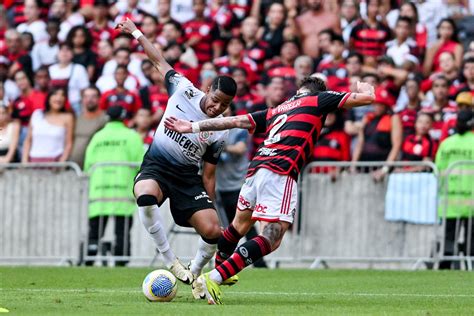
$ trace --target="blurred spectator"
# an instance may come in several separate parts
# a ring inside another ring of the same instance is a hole
[[[280,3],[273,3],[270,7],[267,17],[264,22],[264,24],[258,31],[257,38],[258,38],[268,43],[268,47],[266,55],[269,58],[276,56],[281,49],[285,39],[292,39],[293,37],[290,31],[287,37],[284,36],[285,28],[287,27],[285,21],[286,17],[285,15],[286,13],[284,5]]]
[[[217,68],[219,73],[224,74],[230,74],[233,68],[242,68],[246,70],[248,77],[250,83],[254,83],[256,79],[257,66],[255,62],[249,58],[244,56],[243,51],[244,53],[245,44],[241,38],[235,37],[230,40],[227,46],[227,55],[217,58],[214,62]]]
[[[196,55],[200,65],[220,56],[222,51],[222,44],[219,38],[219,35],[217,27],[211,19],[205,16],[206,0],[194,0],[192,6],[195,17],[183,25],[185,45],[192,48]]]
[[[19,139],[20,127],[17,121],[12,121],[8,109],[5,105],[1,104],[0,107],[0,164],[15,162],[16,158],[16,152],[18,144]],[[1,99],[0,103],[2,103]]]
[[[439,212],[440,217],[444,216],[443,212],[445,204],[447,206],[446,213],[445,240],[444,255],[447,256],[459,255],[460,252],[467,256],[474,256],[474,221],[472,221],[472,196],[474,196],[474,178],[472,174],[472,167],[458,167],[448,176],[446,172],[450,165],[459,161],[474,161],[474,113],[472,108],[460,111],[457,120],[457,134],[447,138],[440,146],[436,156],[436,164],[441,175],[442,184],[440,193],[441,197]],[[440,269],[460,268],[452,265],[452,261],[444,261],[440,263]],[[463,243],[458,245],[461,230],[465,233],[462,238]],[[471,249],[465,249],[470,240]],[[448,191],[445,190],[446,181],[448,186]],[[470,221],[471,227],[467,227]]]
[[[376,64],[376,58],[384,54],[385,44],[391,37],[391,31],[389,27],[382,22],[378,21],[377,18],[379,11],[380,0],[367,0],[367,18],[356,24],[352,30],[350,38],[350,48],[361,54],[365,57],[364,63],[368,65],[372,65]]]
[[[359,21],[359,5],[357,0],[343,0],[341,6],[341,18],[340,22],[342,31],[342,35],[345,42],[349,43],[350,39],[350,35],[354,27]]]
[[[126,48],[119,48],[114,51],[114,58],[106,63],[105,64],[102,71],[102,76],[97,79],[96,85],[102,93],[109,90],[114,89],[117,85],[114,76],[115,71],[118,66],[123,66],[127,67],[129,74],[125,82],[125,87],[129,90],[133,91],[138,89],[140,86],[139,80],[136,74],[142,75],[141,66],[141,61],[137,59],[131,59],[130,55],[131,55],[130,49]],[[146,78],[143,78],[143,82],[147,82]]]
[[[127,82],[127,86],[130,89],[138,89],[139,86],[146,86],[148,83],[147,79],[144,76],[141,67],[142,60],[138,58],[133,57],[131,53],[130,47],[122,47],[115,49],[113,59],[107,62],[104,66],[102,72],[102,77],[106,77],[109,75],[113,75],[117,66],[119,65],[126,66],[130,74],[130,83]],[[132,81],[133,81],[136,86],[132,88]],[[113,86],[108,86],[109,89],[113,88]],[[99,88],[102,92],[104,90],[99,87]]]
[[[50,79],[48,67],[44,66],[41,66],[35,73],[34,81],[35,85],[34,88],[40,95],[41,93],[41,101],[38,102],[43,105],[42,107],[43,109],[44,105],[48,92],[49,94]]]
[[[456,94],[462,92],[470,92],[474,97],[474,57],[470,57],[465,60],[462,69],[463,69],[462,74],[464,78],[464,82],[460,84],[456,88]]]
[[[106,121],[106,117],[103,111],[100,109],[99,104],[100,92],[95,86],[91,86],[81,91],[82,107],[81,115],[77,119],[74,128],[74,142],[71,154],[69,160],[77,163],[82,168],[83,168],[86,149],[93,135],[105,125]]]
[[[139,0],[128,0],[126,1],[120,1],[115,4],[114,9],[110,12],[116,13],[115,17],[114,24],[121,22],[127,19],[127,18],[133,21],[137,27],[140,27],[143,21],[144,14],[145,12],[138,7]]]
[[[169,0],[158,0],[158,20],[160,24],[159,27],[159,33],[161,33],[164,24],[170,22],[176,22],[178,23],[175,19],[171,17],[171,1]]]
[[[30,54],[35,43],[34,39],[32,34],[28,32],[24,32],[22,33],[21,34],[21,39],[22,47]]]
[[[300,82],[305,78],[310,76],[313,72],[314,70],[314,66],[313,59],[310,57],[305,55],[301,55],[296,58],[294,64],[294,69],[296,73],[296,85],[299,86]]]
[[[152,43],[154,43],[158,38],[158,21],[156,17],[155,16],[146,14],[143,18],[143,22],[141,28],[141,30],[146,38]],[[144,50],[142,49],[144,48],[140,46],[136,48],[140,51]]]
[[[395,103],[391,99],[388,91],[382,88],[377,88],[373,108],[373,112],[366,115],[363,120],[361,129],[358,136],[358,142],[353,155],[352,161],[385,161],[389,162],[398,160],[398,157],[402,143],[403,137],[403,130],[399,115],[392,115],[390,107]],[[373,176],[376,181],[382,180],[389,170],[385,167],[374,171]]]
[[[24,5],[24,15],[27,21],[17,26],[17,31],[21,33],[28,32],[32,34],[34,39],[36,43],[48,40],[48,35],[46,31],[46,23],[40,19],[40,13],[41,15],[40,6],[41,1],[37,0],[25,0]]]
[[[183,30],[181,25],[177,22],[173,20],[172,20],[162,24],[162,28],[159,36],[157,40],[158,44],[162,47],[167,47],[170,43],[175,42],[181,44],[183,43]]]
[[[455,62],[458,69],[461,67],[463,51],[463,47],[459,42],[457,28],[455,22],[451,19],[448,18],[441,20],[437,27],[438,35],[438,40],[428,48],[423,66],[423,72],[426,77],[433,71],[440,71],[440,55],[444,52],[449,52],[455,55]]]
[[[395,39],[390,41],[386,42],[386,49],[387,47],[386,55],[392,58],[394,61],[395,66],[400,67],[402,66],[406,59],[407,55],[411,55],[420,58],[419,51],[416,41],[410,37],[410,29],[412,24],[412,20],[410,18],[401,16],[397,21],[395,29]]]
[[[338,16],[325,10],[324,5],[325,0],[306,0],[305,2],[307,10],[295,19],[300,31],[303,43],[303,53],[313,58],[318,58],[320,55],[318,35],[324,29],[330,29],[337,33],[341,32],[340,21]]]
[[[245,69],[241,68],[235,68],[232,72],[232,76],[236,82],[237,88],[236,95],[233,100],[234,110],[237,115],[241,115],[249,113],[253,109],[255,104],[262,102],[262,98],[251,91],[250,85],[247,77],[247,73]]]
[[[330,51],[332,39],[335,33],[332,29],[325,29],[318,33],[319,51],[319,56],[316,60],[318,65],[321,61],[328,59],[326,58],[330,58]]]
[[[56,19],[52,19],[47,21],[46,30],[50,39],[40,42],[36,42],[31,53],[32,60],[33,70],[36,71],[42,66],[49,66],[57,62],[57,58],[59,51],[59,42],[58,37],[60,22]]]
[[[443,123],[441,130],[441,136],[440,140],[441,142],[450,136],[454,135],[456,132],[457,117],[457,113],[454,113],[448,120]],[[465,109],[470,109],[474,108],[474,98],[470,92],[462,92],[457,95],[456,100],[458,111],[461,111]]]
[[[201,71],[199,76],[200,78],[201,85],[200,90],[203,91],[207,91],[211,85],[214,78],[217,77],[217,70],[214,64],[210,62],[207,62],[202,65]]]
[[[133,125],[134,129],[141,137],[144,144],[144,149],[146,152],[151,144],[152,144],[155,131],[152,127],[152,123],[151,110],[148,108],[140,108],[133,119]]]
[[[421,86],[421,90],[425,93],[431,89],[433,83],[433,79],[440,75],[444,76],[448,79],[450,87],[449,88],[449,95],[456,95],[456,90],[459,85],[458,81],[459,75],[459,70],[456,66],[455,62],[455,58],[453,54],[449,52],[445,52],[440,55],[439,61],[440,63],[440,71],[432,74],[426,79],[422,82]]]
[[[126,110],[126,115],[125,119],[126,124],[131,120],[138,110],[142,105],[140,98],[135,92],[126,89],[125,85],[125,81],[128,76],[128,71],[126,66],[120,65],[116,68],[114,77],[117,85],[114,89],[106,91],[100,98],[99,104],[102,110],[106,110],[113,106],[119,106]]]
[[[448,98],[449,96],[448,92],[449,82],[447,78],[442,75],[438,75],[433,81],[432,89],[431,89],[429,98],[427,97],[422,103],[422,110],[433,115],[434,119],[433,126],[430,132],[431,137],[436,141],[440,141],[441,137],[441,133],[443,124],[453,117],[457,111],[457,107],[455,103]]]
[[[58,63],[49,67],[49,72],[51,80],[50,84],[52,88],[61,88],[67,90],[67,97],[70,104],[76,114],[80,114],[80,91],[88,86],[89,86],[89,78],[86,70],[84,66],[72,62],[73,56],[72,48],[64,43],[60,45],[58,56]]]
[[[225,215],[227,224],[232,222],[235,216],[237,209],[237,203],[239,199],[239,194],[245,178],[249,161],[247,155],[247,146],[249,134],[247,130],[239,129],[230,129],[228,138],[219,159],[216,170],[216,192],[220,199],[219,200]],[[258,235],[257,230],[253,226],[246,235],[247,241]],[[254,267],[266,267],[264,260],[259,260],[254,263]],[[224,112],[224,116],[235,115],[230,107]]]
[[[193,19],[194,18],[194,14],[193,7],[194,1],[192,0],[175,0],[171,1],[167,1],[169,2],[170,9],[170,13],[171,17],[181,23],[185,23]],[[153,11],[155,8],[157,7],[153,7]],[[242,1],[240,2],[244,2],[246,1]]]
[[[178,72],[190,80],[193,84],[197,85],[199,76],[199,72],[198,67],[197,58],[191,48],[186,48],[182,45],[176,42],[170,42],[165,48],[163,52],[163,56],[170,65]]]
[[[139,169],[126,166],[103,166],[92,171],[93,164],[104,162],[121,162],[140,163],[143,158],[143,143],[138,133],[126,127],[123,123],[127,111],[119,106],[112,106],[106,111],[111,121],[93,136],[87,148],[85,157],[84,170],[90,174],[89,200],[94,202],[89,204],[89,228],[88,255],[94,256],[98,253],[100,241],[104,234],[108,220],[112,215],[115,220],[115,247],[112,255],[119,256],[130,256],[130,231],[132,224],[133,214],[136,210],[135,201],[133,197],[133,180]],[[119,266],[126,266],[127,260],[120,260],[115,263]],[[92,265],[94,262],[86,262],[86,265]]]
[[[31,80],[33,76],[32,67],[32,60],[28,53],[22,46],[20,35],[20,33],[13,29],[10,29],[5,32],[6,46],[6,51],[3,56],[6,57],[10,64],[9,69],[9,76],[13,77],[12,76],[20,69],[24,71]]]
[[[416,118],[415,129],[415,133],[406,136],[404,139],[401,150],[401,161],[433,161],[436,153],[437,146],[434,140],[432,140],[429,134],[433,121],[433,118],[429,114],[421,112]],[[412,167],[408,169],[404,167],[404,171],[418,171],[424,168]]]
[[[95,0],[93,10],[92,20],[87,23],[86,26],[89,31],[92,38],[92,49],[94,53],[97,53],[98,47],[99,42],[103,40],[111,40],[114,38],[115,32],[111,23],[108,19],[108,7],[109,5],[108,0]]]
[[[102,74],[104,65],[113,58],[113,47],[110,41],[108,40],[100,40],[97,46],[97,75]]]
[[[349,135],[344,132],[344,116],[341,110],[336,111],[328,114],[324,123],[324,127],[321,131],[320,137],[314,147],[313,156],[314,161],[350,161],[350,146],[351,140]],[[320,167],[312,170],[314,172],[320,173],[318,172],[331,173],[334,180],[338,170],[335,168]]]
[[[151,118],[153,126],[157,126],[161,120],[163,114],[166,109],[168,98],[168,94],[165,86],[163,82],[163,77],[157,69],[153,68],[149,79],[152,84],[141,89],[139,92],[143,108],[149,109],[152,116]]]
[[[404,137],[415,133],[415,122],[417,118],[419,112],[421,108],[420,97],[419,99],[420,87],[419,82],[414,78],[409,78],[403,88],[405,98],[402,100],[397,100],[397,104],[398,114],[401,120],[403,128],[403,133]],[[431,129],[431,123],[430,126]]]
[[[363,56],[358,53],[352,52],[350,53],[349,53],[346,59],[346,67],[348,74],[349,78],[353,76],[358,76],[362,74]]]
[[[243,20],[241,27],[241,36],[245,44],[245,56],[253,60],[257,64],[257,68],[259,72],[263,70],[264,64],[267,57],[268,43],[265,41],[258,39],[257,34],[259,28],[258,21],[255,17],[250,16]]]
[[[318,66],[317,71],[321,73],[326,76],[327,80],[327,89],[340,92],[345,92],[349,91],[349,83],[348,72],[346,68],[346,62],[342,56],[344,49],[344,41],[341,35],[333,35],[331,42],[330,51],[330,55],[328,59],[322,60]]]
[[[63,0],[54,0],[50,10],[50,17],[58,18],[61,22],[60,27],[60,31],[58,37],[61,42],[65,42],[67,35],[72,27],[78,25],[82,25],[86,22],[84,18],[79,12],[74,12],[74,8],[77,4],[73,1]]]
[[[66,42],[72,49],[74,55],[73,56],[72,62],[84,66],[86,69],[90,80],[92,80],[94,77],[96,65],[96,57],[95,53],[91,50],[92,44],[92,38],[90,33],[86,27],[82,25],[74,26],[70,31],[67,36]]]
[[[23,147],[22,162],[55,162],[53,161],[64,162],[69,158],[73,144],[74,118],[72,114],[66,111],[66,104],[67,96],[64,88],[56,88],[51,91],[47,98],[44,110],[36,110],[31,117],[28,133]]]

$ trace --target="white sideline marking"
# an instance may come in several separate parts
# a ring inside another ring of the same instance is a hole
[[[464,297],[469,298],[474,297],[474,294],[431,294],[409,293],[345,293],[337,292],[333,293],[309,292],[261,292],[257,291],[241,292],[231,291],[225,294],[232,295],[249,295],[256,296],[260,295],[267,296],[273,295],[290,296],[345,296],[349,297],[353,296],[368,297],[415,297],[438,298],[449,298]],[[27,289],[23,288],[11,289],[0,288],[0,291],[9,292],[14,292],[18,291],[25,292],[43,292],[66,293],[84,293],[82,294],[91,293],[140,293],[141,289],[137,288],[107,289],[80,288],[70,289],[59,289],[39,288]]]

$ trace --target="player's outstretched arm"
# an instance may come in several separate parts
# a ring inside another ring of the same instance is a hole
[[[128,18],[126,20],[117,24],[116,28],[125,33],[130,34],[135,37],[142,46],[146,54],[152,63],[160,72],[164,77],[168,71],[173,69],[158,50],[137,28],[135,24]]]
[[[357,91],[351,93],[350,97],[345,102],[343,107],[348,109],[359,106],[368,105],[374,102],[375,96],[375,90],[373,86],[367,83],[363,82],[357,82]]]
[[[250,118],[246,115],[240,115],[238,116],[234,116],[219,118],[209,119],[197,122],[192,122],[185,120],[178,119],[174,117],[170,117],[166,118],[164,123],[166,128],[181,133],[197,133],[201,131],[217,131],[235,128],[250,129],[254,127],[252,123]]]

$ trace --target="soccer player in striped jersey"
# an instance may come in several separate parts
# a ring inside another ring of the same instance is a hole
[[[192,122],[170,117],[165,120],[165,127],[180,133],[196,133],[204,131],[216,131],[237,128],[247,129],[251,132],[266,132],[266,138],[259,148],[249,167],[245,183],[241,189],[235,218],[219,239],[216,260],[217,265],[215,269],[199,277],[196,285],[201,286],[210,304],[222,304],[219,284],[234,276],[247,266],[278,248],[285,233],[293,221],[296,210],[297,198],[297,179],[305,164],[311,160],[314,146],[322,129],[327,114],[339,108],[350,108],[372,103],[374,99],[374,87],[366,83],[357,83],[357,92],[347,93],[327,91],[324,82],[318,78],[306,78],[302,82],[296,95],[274,108],[243,115]],[[236,248],[238,242],[256,221],[260,221],[261,234]]]
[[[139,172],[135,179],[134,192],[137,199],[140,220],[153,239],[164,260],[165,264],[176,277],[184,283],[193,284],[193,294],[195,298],[204,298],[196,294],[194,284],[203,267],[215,255],[218,240],[221,234],[221,229],[213,201],[215,192],[215,169],[228,132],[205,132],[198,134],[182,135],[166,128],[163,124],[159,124],[152,143],[146,153]],[[219,76],[214,79],[208,92],[200,91],[186,78],[174,70],[155,47],[136,27],[133,22],[128,19],[117,26],[120,30],[135,37],[143,47],[151,62],[163,76],[169,96],[168,104],[162,118],[171,116],[194,121],[218,117],[230,106],[237,89],[235,81],[231,77]],[[175,223],[180,226],[191,227],[201,236],[196,256],[187,269],[177,258],[170,247],[159,208],[166,199],[170,199],[170,209]],[[202,174],[198,173],[202,164]]]

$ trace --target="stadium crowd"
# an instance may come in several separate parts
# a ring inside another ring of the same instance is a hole
[[[178,0],[119,1],[99,0],[5,0],[0,11],[0,162],[36,162],[73,160],[82,166],[87,145],[92,135],[106,123],[106,109],[120,104],[126,111],[125,124],[139,133],[145,145],[149,145],[166,106],[168,96],[162,78],[133,38],[114,29],[117,22],[129,17],[164,55],[169,63],[204,91],[217,74],[228,74],[236,80],[238,89],[232,108],[234,113],[241,114],[276,106],[295,93],[298,82],[308,75],[323,77],[329,90],[350,91],[359,79],[377,86],[374,105],[328,115],[321,137],[314,149],[315,160],[350,161],[410,161],[433,160],[440,142],[456,132],[456,116],[460,109],[473,107],[474,79],[474,4],[466,0],[303,0],[268,1]],[[256,134],[249,139],[248,156],[252,156],[264,136]],[[385,169],[373,175],[377,178],[384,177]]]

